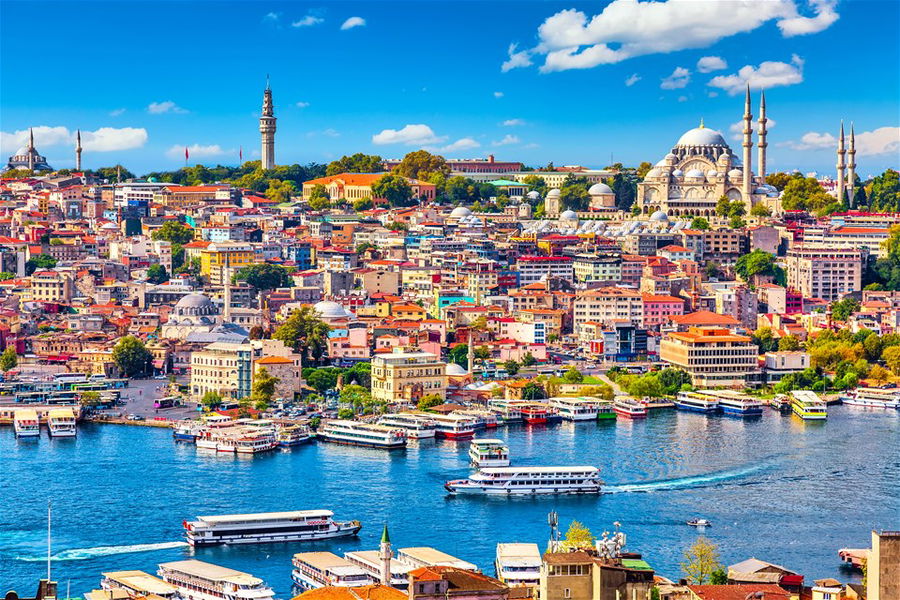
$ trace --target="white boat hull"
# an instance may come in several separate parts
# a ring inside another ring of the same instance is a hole
[[[453,485],[448,484],[446,488],[451,494],[470,495],[503,496],[557,495],[580,494],[601,494],[601,485],[543,487],[525,488],[511,488],[487,486]]]
[[[197,439],[195,443],[198,448],[202,448],[215,450],[218,444],[215,440],[203,439]]]
[[[17,438],[38,437],[40,436],[40,429],[16,429],[15,434]]]
[[[473,459],[469,462],[471,462],[472,466],[479,467],[505,467],[510,466],[510,459]]]
[[[57,429],[55,430],[51,428],[49,431],[49,435],[54,438],[72,437],[76,437],[76,431],[69,429]]]
[[[213,538],[205,538],[192,531],[187,532],[186,537],[189,544],[196,547],[203,546],[271,543],[288,542],[313,541],[354,536],[360,531],[360,526],[352,526],[346,525],[326,531],[282,533],[248,535],[239,535],[217,536]]]
[[[864,400],[853,398],[845,398],[842,403],[849,406],[865,407],[869,408],[896,409],[900,408],[900,401],[882,401]]]

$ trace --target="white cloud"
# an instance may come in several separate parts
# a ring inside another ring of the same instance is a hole
[[[900,127],[882,127],[871,131],[857,133],[855,137],[855,145],[857,152],[857,156],[869,156],[900,152]],[[798,140],[788,141],[778,145],[799,151],[814,150],[836,150],[837,144],[837,136],[830,133],[807,132]],[[845,143],[849,144],[849,136]]]
[[[336,130],[332,128],[327,128],[321,132],[324,136],[333,138],[340,137],[341,134]]]
[[[193,144],[187,147],[190,156],[189,160],[222,156],[227,153],[218,144],[208,145]],[[165,155],[171,159],[184,159],[186,145],[173,145],[166,151]]]
[[[120,128],[102,127],[94,131],[85,130],[81,132],[82,143],[83,149],[87,152],[101,152],[127,150],[142,147],[149,137],[145,128]],[[39,126],[33,128],[36,147],[40,150],[44,148],[56,146],[74,146],[76,135],[75,131],[62,126]],[[11,153],[28,144],[29,130],[25,129],[11,133],[5,132],[0,132],[0,150],[4,153]]]
[[[109,114],[110,116],[115,117],[116,117],[120,116],[126,112],[126,108],[121,108],[113,110]]]
[[[147,111],[152,114],[164,114],[168,113],[181,114],[187,114],[187,110],[179,106],[174,101],[165,101],[161,102],[152,102],[147,106]]]
[[[302,109],[310,106],[310,102],[301,101],[295,102],[297,107]]]
[[[731,95],[735,95],[745,90],[748,84],[752,90],[766,89],[774,87],[798,84],[803,81],[803,70],[804,60],[794,53],[790,63],[774,61],[764,61],[757,67],[746,65],[735,74],[715,76],[707,85],[725,90]]]
[[[507,134],[500,140],[492,142],[492,146],[501,146],[515,144],[519,144],[520,140],[518,136]]]
[[[704,56],[697,61],[697,69],[699,73],[707,73],[727,68],[727,62],[719,56]]]
[[[684,95],[680,96],[677,99],[678,102],[686,102],[688,99],[688,97]]]
[[[466,137],[457,140],[445,146],[435,149],[440,152],[449,153],[472,149],[480,147],[481,144],[472,138]]]
[[[733,140],[740,141],[743,137],[743,121],[738,121],[729,125],[729,131]],[[766,129],[769,131],[776,127],[777,123],[774,119],[767,117]],[[758,129],[758,115],[751,123],[751,130],[755,133]]]
[[[512,119],[508,119],[502,122],[502,125],[507,127],[522,126],[526,124],[524,120],[520,118],[514,118]]]
[[[504,93],[500,91],[495,91],[494,93],[493,91],[493,96],[498,99],[503,97],[504,95]]]
[[[313,26],[318,25],[324,22],[325,19],[309,14],[297,21],[291,23],[291,26],[295,28],[309,27]]]
[[[635,57],[709,46],[727,37],[755,30],[771,20],[778,25],[784,37],[822,31],[837,19],[833,0],[807,0],[813,16],[807,17],[800,14],[797,4],[800,0],[768,0],[764,2],[699,2],[695,0],[640,1],[632,0],[612,0],[600,13],[590,17],[582,11],[571,9],[563,10],[547,18],[538,28],[539,43],[533,48],[520,51],[515,43],[509,47],[509,58],[502,65],[502,71],[530,66],[534,55],[544,55],[541,72],[590,68],[603,64],[617,63]]]
[[[378,145],[398,144],[415,145],[433,144],[442,142],[446,140],[446,136],[436,136],[431,128],[424,124],[407,124],[401,130],[386,129],[372,136],[372,143]]]
[[[660,88],[669,90],[685,88],[690,81],[690,71],[687,69],[679,66],[675,68],[672,74],[666,77],[661,80]]]
[[[626,87],[630,87],[642,79],[637,73],[635,73],[625,79],[625,83]]]
[[[265,14],[262,19],[262,23],[270,25],[274,27],[280,27],[280,23],[281,13],[272,11]]]
[[[340,28],[342,31],[351,29],[357,27],[361,27],[366,25],[366,20],[358,16],[354,16],[349,18],[344,21]]]
[[[501,64],[501,72],[507,72],[512,69],[529,66],[533,64],[531,60],[531,52],[527,50],[517,51],[518,45],[519,44],[513,43],[508,46],[508,59]]]

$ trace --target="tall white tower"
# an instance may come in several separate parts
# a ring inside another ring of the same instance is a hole
[[[855,147],[855,136],[853,123],[851,123],[851,129],[848,152],[848,180],[847,185],[849,192],[849,203],[848,205],[851,209],[854,208],[855,192],[855,175],[856,163],[855,156],[856,152]]]
[[[746,90],[743,137],[743,179],[742,183],[744,200],[747,213],[749,214],[752,202],[751,198],[752,186],[751,180],[752,176],[752,120],[750,93],[749,83]]]
[[[275,165],[275,148],[274,144],[276,128],[276,120],[274,113],[271,88],[267,76],[267,81],[262,108],[262,114],[260,119],[261,147],[261,165],[263,169],[272,169]]]
[[[765,97],[764,90],[761,94],[760,113],[758,124],[758,176],[764,184],[765,183],[766,171],[766,152],[767,144],[766,139],[767,131],[766,127],[767,123]]]
[[[76,160],[75,171],[82,171],[82,162],[81,158],[82,154],[82,146],[81,142],[80,129],[76,133],[76,145],[75,150],[76,156]]]
[[[842,120],[838,139],[837,154],[837,197],[838,201],[843,202],[845,198],[845,183],[846,179],[845,168],[845,138],[843,122]]]
[[[34,167],[34,156],[35,154],[34,147],[33,128],[29,128],[29,133],[28,158],[28,169],[33,171]]]
[[[380,584],[390,586],[391,584],[391,560],[393,556],[391,544],[387,526],[385,523],[379,549],[379,558],[381,562]]]

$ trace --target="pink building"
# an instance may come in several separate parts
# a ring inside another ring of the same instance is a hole
[[[643,306],[643,326],[647,328],[668,323],[672,316],[679,316],[684,314],[684,300],[675,296],[646,294],[642,294]]]

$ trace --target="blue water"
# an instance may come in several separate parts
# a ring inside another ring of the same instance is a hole
[[[185,558],[193,553],[181,543],[181,521],[202,514],[331,508],[339,519],[360,519],[364,525],[359,538],[309,544],[203,548],[193,556],[261,576],[284,598],[290,596],[290,558],[294,551],[376,549],[382,523],[388,522],[395,547],[430,545],[477,564],[491,575],[496,543],[516,541],[547,543],[547,511],[557,509],[563,528],[576,518],[598,534],[618,520],[628,535],[628,549],[642,552],[659,573],[678,578],[682,554],[699,533],[683,523],[698,515],[714,522],[706,534],[719,544],[726,564],[754,556],[793,568],[812,578],[850,576],[840,571],[836,551],[842,547],[868,547],[871,528],[900,529],[900,413],[834,406],[826,423],[807,423],[769,411],[755,422],[674,412],[655,413],[648,420],[501,428],[489,435],[507,439],[515,465],[592,464],[601,467],[608,493],[598,497],[489,498],[446,497],[441,483],[467,474],[466,443],[428,441],[398,453],[321,443],[249,458],[208,454],[186,443],[175,444],[168,429],[84,424],[76,439],[15,440],[10,427],[0,431],[0,586],[29,593],[45,571],[46,501],[53,500],[53,575],[63,588],[70,581],[73,596],[98,586],[102,571],[132,569],[155,572],[157,563]]]

